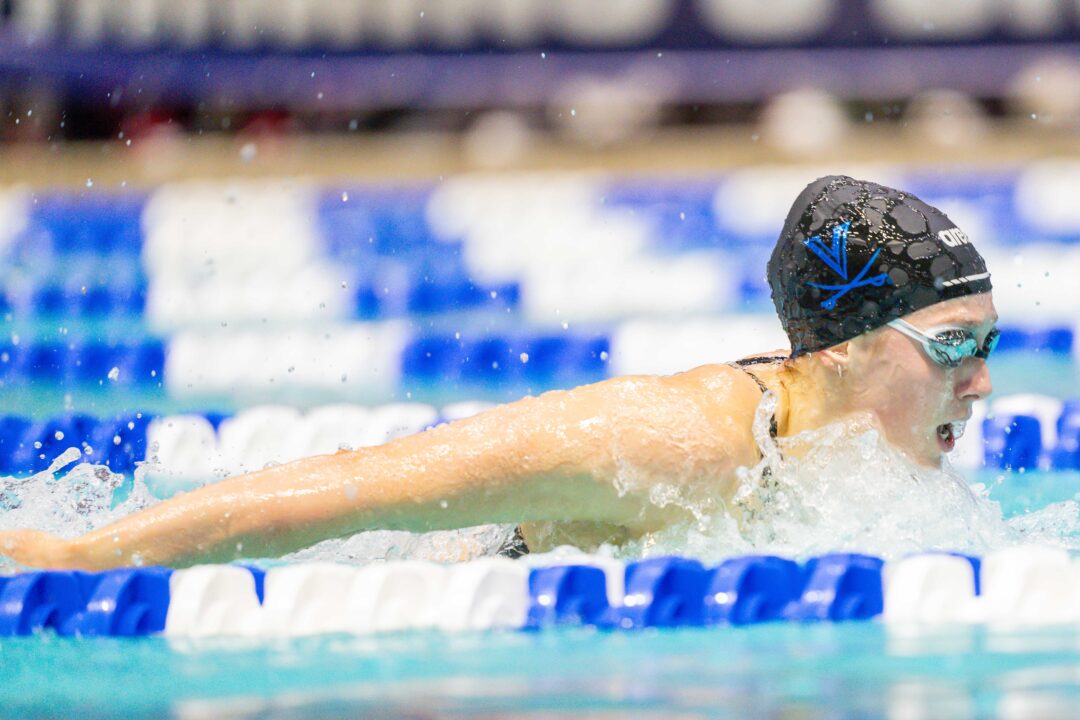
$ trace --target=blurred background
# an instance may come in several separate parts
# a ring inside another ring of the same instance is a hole
[[[1080,247],[1080,4],[1064,0],[110,0],[0,0],[0,402],[0,473],[46,470],[61,450],[125,473],[147,457],[183,476],[204,479],[338,447],[370,444],[475,412],[489,404],[628,372],[671,372],[785,346],[764,281],[764,265],[791,200],[811,179],[840,171],[911,190],[944,210],[972,237],[991,265],[1004,334],[995,367],[999,404],[982,407],[956,458],[965,468],[1080,468],[1076,341]]]

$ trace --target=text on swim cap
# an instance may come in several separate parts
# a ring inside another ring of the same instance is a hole
[[[970,239],[958,226],[944,230],[940,231],[937,234],[940,240],[948,247],[956,247],[961,245],[970,244]]]

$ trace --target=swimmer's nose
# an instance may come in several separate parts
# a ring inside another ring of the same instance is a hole
[[[984,399],[992,393],[992,381],[986,360],[979,358],[972,358],[965,362],[965,367],[970,367],[969,374],[965,375],[956,386],[956,394],[959,399],[966,400],[979,400]]]

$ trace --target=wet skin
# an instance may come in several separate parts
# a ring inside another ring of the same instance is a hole
[[[629,376],[510,403],[469,418],[379,446],[314,457],[224,480],[173,498],[71,541],[30,530],[0,532],[0,552],[27,566],[96,569],[137,564],[186,565],[280,555],[326,539],[371,529],[437,530],[497,522],[520,523],[533,550],[562,541],[589,547],[605,541],[617,542],[690,519],[689,507],[708,512],[720,512],[736,489],[736,468],[757,462],[759,455],[750,427],[762,393],[746,372],[724,365],[708,365],[669,377]],[[777,417],[780,435],[795,435],[855,413],[869,413],[889,441],[919,463],[933,465],[942,461],[936,426],[969,415],[971,403],[991,392],[985,361],[968,358],[960,368],[948,371],[933,364],[913,341],[886,327],[844,344],[782,365],[754,369],[779,398]],[[980,342],[997,319],[989,293],[945,302],[906,316],[919,329],[948,324],[975,327]]]

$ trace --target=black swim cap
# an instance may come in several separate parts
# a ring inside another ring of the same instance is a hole
[[[844,176],[829,176],[810,183],[794,201],[768,265],[768,279],[776,310],[791,343],[792,356],[824,349],[851,339],[919,309],[948,299],[991,291],[991,283],[984,261],[965,234],[943,213],[909,193]]]

